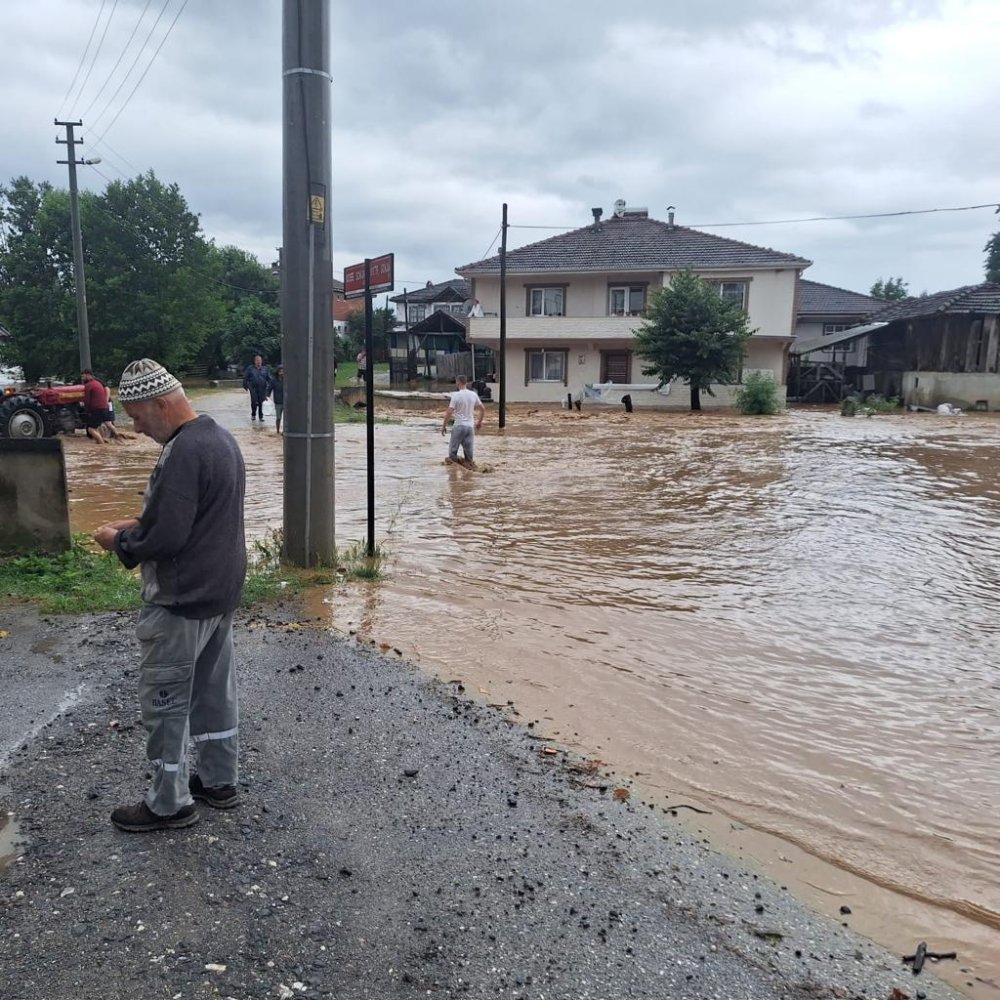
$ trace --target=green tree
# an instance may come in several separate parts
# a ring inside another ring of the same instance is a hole
[[[268,363],[278,363],[281,359],[279,280],[252,255],[234,246],[211,249],[219,275],[217,290],[225,306],[226,314],[222,325],[211,333],[202,350],[201,359],[204,365],[220,369],[230,363],[250,364],[255,354],[260,353]]]
[[[80,199],[92,356],[95,369],[113,378],[134,357],[149,356],[180,372],[197,367],[211,335],[224,329],[228,302],[220,293],[224,265],[201,233],[198,217],[190,211],[177,185],[165,185],[151,171],[130,181],[110,183],[102,194],[82,193]],[[67,376],[78,374],[78,348],[68,193],[21,177],[0,189],[0,320],[14,335],[5,349],[5,360],[23,365],[28,379],[48,374]]]
[[[388,356],[388,334],[394,330],[397,324],[395,311],[390,306],[373,309],[372,320],[374,360],[386,360]],[[355,353],[363,348],[365,343],[365,313],[363,308],[350,313],[346,322],[346,337]]]
[[[985,246],[984,250],[986,254],[985,269],[985,277],[987,281],[994,282],[1000,282],[1000,231],[992,236]]]
[[[91,302],[91,339],[94,362],[113,375],[135,357],[150,356],[178,372],[197,367],[200,354],[211,333],[222,325],[226,310],[218,286],[219,269],[210,244],[202,237],[198,218],[188,207],[176,184],[165,185],[150,171],[131,181],[110,183],[103,194],[81,201],[81,216],[85,239],[88,297]]]
[[[656,375],[661,385],[679,377],[690,386],[691,410],[701,410],[700,392],[704,391],[713,396],[712,384],[733,384],[738,382],[746,345],[753,332],[749,327],[748,317],[739,304],[722,299],[718,287],[699,278],[694,272],[687,270],[676,274],[669,285],[651,296],[644,323],[635,333],[635,352],[650,363],[642,369],[643,375]]]
[[[908,284],[901,277],[881,279],[881,277],[871,286],[870,293],[872,297],[888,301],[896,301],[909,297]]]
[[[22,175],[0,190],[0,321],[12,334],[10,341],[0,347],[4,362],[22,365],[27,379],[34,380],[44,375],[61,375],[70,373],[80,362],[71,268],[65,266],[66,253],[71,258],[68,194],[54,191],[48,183],[36,184]],[[52,247],[62,247],[61,255],[53,254]]]

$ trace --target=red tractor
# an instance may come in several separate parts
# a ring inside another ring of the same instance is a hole
[[[53,387],[42,387],[26,390],[6,389],[0,400],[0,437],[23,439],[49,437],[61,432],[71,433],[84,427],[83,408],[84,385],[65,385]]]

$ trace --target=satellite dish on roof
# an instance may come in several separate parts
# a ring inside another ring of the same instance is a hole
[[[626,201],[623,199],[617,199],[614,203],[614,215],[620,219],[624,214],[626,209]]]

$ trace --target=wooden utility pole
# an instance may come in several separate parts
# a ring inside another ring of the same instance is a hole
[[[281,307],[282,345],[288,391],[286,398],[284,444],[284,556],[293,564],[306,567],[335,562],[334,495],[332,275],[332,236],[328,201],[331,184],[331,141],[330,0],[283,0],[283,229]]]

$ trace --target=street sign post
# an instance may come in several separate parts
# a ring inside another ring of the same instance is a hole
[[[344,269],[344,292],[346,298],[358,298],[366,294],[377,294],[394,290],[394,254],[390,253],[377,258],[372,258]],[[369,270],[369,285],[366,289],[366,264]]]
[[[374,365],[372,296],[377,293],[392,291],[394,287],[394,254],[390,253],[374,259],[366,258],[362,263],[353,265],[344,269],[344,292],[346,298],[357,298],[363,296],[365,300],[365,365],[367,501],[368,525],[367,552],[370,557],[375,555],[375,492],[374,469],[374,408],[373,371]]]

